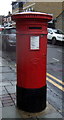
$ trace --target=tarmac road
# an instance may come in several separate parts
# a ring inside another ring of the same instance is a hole
[[[64,64],[64,47],[63,47],[59,45],[54,45],[48,44],[47,60],[47,78],[48,92],[48,100],[55,108],[57,110],[64,116],[64,81],[63,77],[64,71],[64,66],[63,68]]]
[[[58,45],[56,45],[48,44],[47,47],[47,79],[46,77],[47,81],[47,88],[48,86],[47,91],[47,99],[50,104],[54,106],[57,111],[64,116],[64,111],[63,113],[64,109],[64,98],[63,100],[64,96],[64,82],[63,77],[64,67],[63,69],[64,64],[63,59],[64,59],[63,55],[64,57],[64,48],[62,46]],[[16,52],[12,50],[12,51],[7,52],[3,52],[2,57],[3,55],[3,58],[7,60],[7,61],[11,63],[11,65],[14,69],[15,71],[16,63]]]

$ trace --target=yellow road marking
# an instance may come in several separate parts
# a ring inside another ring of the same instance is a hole
[[[47,82],[48,81],[57,87],[64,92],[64,88],[60,85],[59,85],[47,77],[46,80],[47,78]]]
[[[64,85],[64,82],[63,82],[57,78],[48,73],[47,72],[47,76],[51,77],[52,78],[57,81],[63,85]]]

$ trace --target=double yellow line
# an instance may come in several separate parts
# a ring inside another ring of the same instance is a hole
[[[58,88],[64,92],[64,87],[61,86],[64,85],[64,81],[63,83],[62,80],[60,80],[52,75],[48,73],[47,74],[46,80]],[[58,82],[59,83],[57,83],[50,79],[51,78]],[[57,84],[60,83],[62,85]],[[48,77],[49,77],[49,78],[48,79]]]

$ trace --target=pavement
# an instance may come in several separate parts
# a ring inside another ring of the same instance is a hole
[[[0,52],[0,120],[3,118],[29,118],[37,120],[37,119],[46,118],[44,119],[49,118],[59,118],[63,119],[61,114],[59,113],[61,112],[56,111],[56,110],[47,100],[47,106],[45,110],[38,113],[31,113],[20,110],[16,107],[16,65],[15,67],[13,62],[12,64],[8,61],[5,60],[7,59],[2,58],[2,54]]]

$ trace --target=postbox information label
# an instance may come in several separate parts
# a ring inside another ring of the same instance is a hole
[[[30,39],[30,49],[33,50],[39,50],[39,36],[31,36]]]

